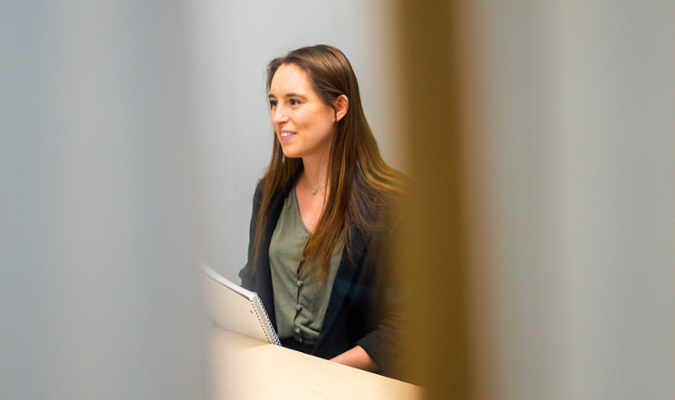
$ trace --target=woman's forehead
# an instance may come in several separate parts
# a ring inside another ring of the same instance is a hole
[[[283,97],[292,94],[296,94],[306,96],[314,95],[314,92],[306,72],[301,68],[293,64],[282,64],[277,70],[273,76],[270,87],[270,95],[277,97]]]

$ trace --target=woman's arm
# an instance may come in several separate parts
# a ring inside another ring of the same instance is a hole
[[[377,288],[374,293],[375,297],[365,296],[377,300],[379,311],[374,315],[378,316],[375,329],[360,339],[356,341],[357,347],[361,348],[377,368],[379,372],[387,376],[393,376],[398,373],[400,366],[400,356],[403,339],[402,325],[404,318],[404,309],[402,305],[408,289],[401,280],[402,276],[401,272],[408,258],[405,249],[405,243],[402,238],[400,229],[402,217],[397,202],[395,207],[391,206],[387,208],[395,213],[384,218],[391,229],[384,232],[377,242],[371,246],[370,256],[366,263],[377,268],[373,287]]]
[[[353,348],[335,357],[330,360],[344,365],[345,365],[369,371],[376,371],[379,367],[368,354],[361,346],[358,345]]]

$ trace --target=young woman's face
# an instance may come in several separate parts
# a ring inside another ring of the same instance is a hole
[[[334,124],[336,120],[336,113],[334,109],[322,101],[314,91],[304,70],[293,64],[283,64],[277,70],[272,79],[269,95],[271,121],[277,137],[281,144],[284,155],[289,158],[328,157],[334,131]]]

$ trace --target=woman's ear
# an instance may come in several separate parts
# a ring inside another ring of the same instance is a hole
[[[342,94],[334,101],[333,106],[335,113],[336,122],[341,120],[347,113],[349,106],[349,101],[346,95]]]

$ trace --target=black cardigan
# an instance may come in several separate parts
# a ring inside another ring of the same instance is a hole
[[[385,243],[386,239],[383,234],[366,242],[360,231],[350,225],[351,258],[347,251],[346,245],[339,265],[321,330],[317,341],[309,354],[329,359],[359,345],[363,348],[380,368],[379,372],[386,375],[392,375],[397,361],[400,344],[400,316],[396,309],[397,298],[391,285],[392,279]],[[255,230],[262,199],[262,184],[258,185],[254,196],[247,264],[239,273],[244,288],[257,292],[264,305],[275,328],[276,322],[272,280],[269,259],[270,242],[288,192],[294,188],[294,181],[273,196],[267,220],[254,273],[253,264],[255,253]],[[372,214],[385,215],[386,211]]]

